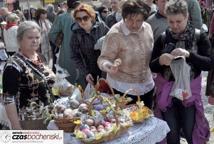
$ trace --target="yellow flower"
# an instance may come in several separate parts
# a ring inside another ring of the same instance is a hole
[[[60,91],[59,87],[53,87],[52,90],[53,95],[55,95],[59,96],[60,95]]]
[[[75,119],[74,124],[78,125],[82,123],[81,122],[80,120],[76,120]]]
[[[75,132],[76,137],[80,139],[84,139],[88,137],[82,132],[78,130],[76,131]]]
[[[139,119],[139,114],[138,113],[134,111],[135,112],[130,112],[130,116],[132,120],[136,120],[135,121]]]

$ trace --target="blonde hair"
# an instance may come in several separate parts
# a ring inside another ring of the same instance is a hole
[[[96,17],[96,13],[92,6],[88,4],[84,3],[82,3],[74,10],[73,17],[76,18],[77,11],[78,12],[83,12],[81,11],[86,12],[95,22]]]

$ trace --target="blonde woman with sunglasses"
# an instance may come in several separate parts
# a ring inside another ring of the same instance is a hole
[[[76,23],[72,28],[73,34],[71,40],[71,47],[73,55],[72,58],[75,62],[76,66],[79,70],[79,74],[80,79],[82,79],[80,84],[84,87],[85,87],[86,83],[95,84],[96,84],[97,77],[101,77],[101,70],[98,68],[97,63],[97,59],[100,54],[100,51],[94,49],[94,45],[95,45],[98,39],[105,35],[108,31],[108,27],[102,22],[100,22],[96,21],[96,13],[94,9],[90,5],[83,3],[81,3],[74,11],[73,16],[76,22]]]

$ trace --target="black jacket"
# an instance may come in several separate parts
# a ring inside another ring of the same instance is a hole
[[[186,59],[187,63],[191,66],[191,70],[194,74],[194,78],[200,75],[201,71],[207,71],[211,69],[212,63],[211,55],[210,51],[211,49],[211,45],[206,33],[201,32],[198,34],[198,38],[196,38],[196,34],[194,35],[195,37],[194,41],[195,40],[196,42],[197,50],[196,52],[192,52],[191,49],[186,48],[184,48],[190,52],[190,54],[189,58]],[[169,67],[169,66],[160,65],[159,61],[159,57],[164,53],[169,53],[175,48],[167,46],[170,42],[171,44],[176,43],[176,40],[172,38],[172,37],[168,31],[168,29],[162,34],[161,34],[155,43],[154,46],[150,63],[150,67],[152,72],[159,73],[163,75],[165,78],[164,74]],[[173,80],[172,76],[169,80]],[[168,52],[164,50],[165,49],[169,50],[168,51]]]
[[[72,60],[73,58],[76,64],[76,67],[80,69],[86,73],[86,74],[90,73],[92,74],[94,78],[101,75],[101,71],[99,69],[97,64],[97,60],[100,54],[100,50],[94,50],[94,46],[99,38],[100,38],[105,35],[108,31],[109,30],[107,26],[102,22],[98,22],[94,23],[93,27],[90,33],[86,33],[84,29],[83,29],[77,24],[75,24],[72,28],[73,34],[71,38],[71,42],[70,44],[72,52]]]

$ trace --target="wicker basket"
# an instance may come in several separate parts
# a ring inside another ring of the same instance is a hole
[[[105,134],[103,135],[98,139],[87,138],[83,139],[85,138],[80,139],[81,141],[85,143],[96,144],[101,143],[107,141],[109,141],[116,138],[116,137],[120,136],[120,135],[128,130],[128,127],[124,127],[121,125],[120,125],[117,115],[116,110],[111,107],[112,105],[110,101],[107,101],[109,105],[112,109],[114,113],[114,117],[116,121],[115,126],[114,124],[115,128],[116,129],[112,129]],[[101,96],[102,95],[98,95],[96,96],[95,96],[92,100],[89,105],[89,115],[92,115],[92,111],[93,105],[92,107],[93,101],[97,98],[98,98],[102,100],[103,100],[106,98]],[[81,127],[77,126],[74,133],[76,134],[80,131],[79,128]],[[104,115],[105,117],[105,114]]]
[[[132,89],[127,90],[124,94],[125,95],[118,97],[120,98],[115,98],[115,94],[113,89],[112,88],[106,80],[101,78],[102,79],[99,79],[95,87],[95,89],[99,92],[108,92],[108,94],[113,97],[108,98],[110,99],[109,100],[113,99],[116,100],[116,108],[123,109],[130,109],[128,110],[133,111],[133,109],[137,110],[140,109],[138,104],[131,104],[127,105],[128,103],[128,101],[126,97],[127,95],[130,91],[134,91],[135,93],[139,93],[136,90]],[[143,122],[143,121],[151,116],[152,116],[152,112],[148,107],[144,106],[143,107],[143,111],[145,111],[145,116],[141,119],[135,120],[137,119],[132,119],[133,123],[139,123]],[[140,95],[136,95],[137,99],[137,103],[140,103],[141,102]],[[133,96],[135,96],[134,94]]]
[[[102,136],[102,138],[98,139],[81,139],[81,141],[87,144],[99,144],[101,143],[110,141],[118,137],[124,133],[127,132],[127,128],[123,127],[122,128],[119,124],[116,131],[113,131],[111,132],[107,135]]]
[[[75,125],[74,121],[79,120],[81,119],[78,117],[71,119],[60,118],[56,118],[54,119],[55,123],[58,127],[60,130],[64,130],[64,132],[74,132],[74,130],[76,126],[76,123]]]
[[[59,118],[55,117],[54,119],[55,123],[58,127],[60,130],[64,130],[64,132],[74,132],[74,131],[76,124],[75,125],[74,121],[80,120],[80,117],[75,117],[71,119],[61,118]],[[73,95],[76,96],[80,97],[80,104],[83,100],[83,95],[81,86],[75,86],[73,89],[73,94],[67,98],[70,100],[70,99]],[[62,102],[61,104],[63,104]]]

